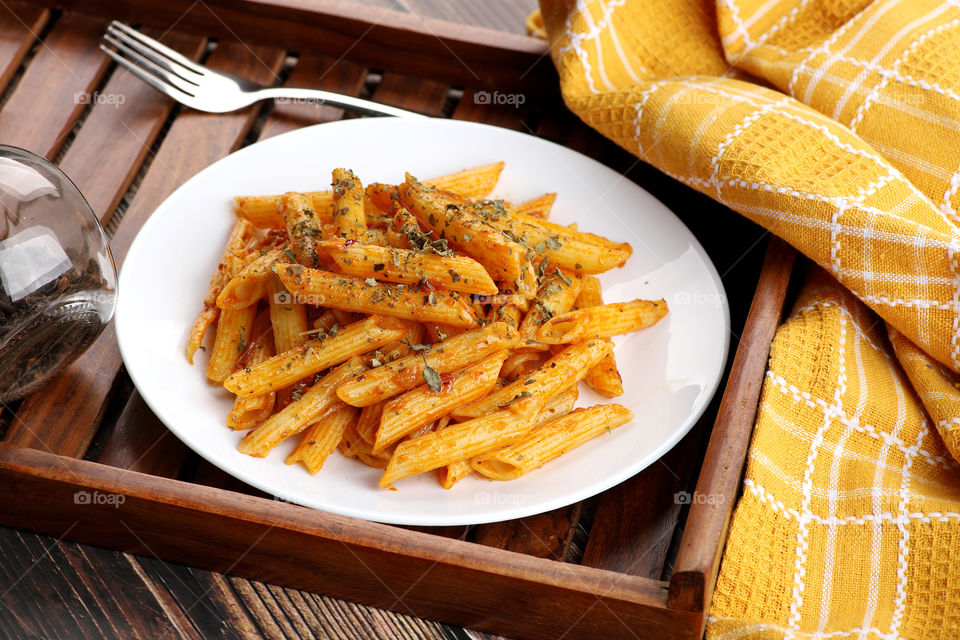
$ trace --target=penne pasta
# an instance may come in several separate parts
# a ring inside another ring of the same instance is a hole
[[[467,293],[488,294],[498,293],[497,286],[479,263],[469,257],[427,254],[404,249],[398,249],[348,242],[340,238],[317,243],[318,248],[330,256],[340,273],[362,278],[373,278],[378,281],[419,286],[426,291],[445,290]]]
[[[275,270],[285,287],[294,294],[329,308],[389,316],[411,320],[439,322],[456,326],[469,327],[476,324],[477,320],[468,302],[456,292],[433,292],[421,291],[411,286],[382,284],[371,278],[363,279],[290,264],[275,264]]]
[[[369,352],[391,342],[406,332],[407,328],[395,319],[378,316],[371,316],[365,320],[354,323],[321,340],[311,340],[277,355],[255,366],[235,372],[224,381],[224,386],[236,395],[249,396],[280,389],[332,366],[348,360],[352,356]]]
[[[286,464],[302,463],[310,473],[315,475],[322,467],[326,459],[335,449],[340,442],[346,429],[356,418],[357,410],[341,402],[330,413],[311,425],[304,431],[300,441],[296,447],[286,459]]]
[[[303,343],[308,339],[308,327],[306,306],[294,299],[293,295],[282,286],[275,274],[271,273],[266,285],[275,346],[277,352],[283,352]]]
[[[354,406],[364,407],[394,396],[426,382],[424,375],[427,368],[439,374],[449,373],[471,365],[499,351],[513,347],[520,337],[515,329],[501,323],[493,323],[482,328],[460,334],[433,345],[417,345],[417,353],[386,363],[346,382],[338,388],[337,393],[341,400]]]
[[[528,215],[542,219],[548,219],[553,205],[557,197],[557,193],[548,193],[507,208],[508,214],[513,215],[521,214]]]
[[[400,200],[416,217],[420,224],[432,230],[437,237],[447,239],[482,264],[492,277],[510,282],[514,289],[526,296],[533,297],[536,290],[536,277],[531,264],[527,259],[527,250],[487,224],[485,220],[472,212],[470,203],[445,192],[441,192],[424,185],[408,174],[407,180],[400,188]]]
[[[282,198],[281,212],[284,220],[289,242],[288,248],[284,250],[290,259],[294,259],[300,264],[316,267],[320,266],[320,257],[315,247],[314,243],[323,237],[323,229],[310,202],[307,197],[299,193],[285,193]]]
[[[578,397],[578,389],[574,386],[550,400],[546,406],[539,415],[533,426],[535,427],[568,413],[572,410]],[[450,489],[460,480],[474,472],[470,459],[456,461],[438,469],[440,485],[445,489]]]
[[[186,352],[190,363],[211,325],[217,328],[206,374],[236,396],[226,424],[236,430],[249,430],[238,445],[240,453],[262,458],[293,434],[301,437],[286,460],[316,474],[334,450],[367,466],[383,469],[380,487],[434,468],[446,490],[471,473],[500,480],[522,475],[591,438],[630,419],[630,412],[616,404],[575,411],[580,379],[607,398],[624,393],[610,337],[650,326],[668,313],[665,301],[637,301],[603,305],[599,280],[593,275],[622,265],[632,253],[630,245],[548,221],[557,194],[551,192],[517,204],[489,198],[504,166],[502,161],[419,182],[408,173],[403,184],[363,183],[349,168],[334,168],[332,190],[235,197],[237,219],[188,337]]]
[[[667,303],[662,299],[657,301],[639,300],[583,308],[558,315],[545,322],[537,332],[537,339],[548,344],[564,344],[599,338],[607,338],[648,328],[664,317],[668,311]]]
[[[200,348],[207,330],[219,319],[220,310],[216,303],[220,293],[225,285],[238,273],[243,269],[243,257],[246,253],[246,247],[252,232],[252,225],[244,220],[237,220],[233,226],[215,272],[209,283],[203,305],[203,309],[194,322],[189,333],[186,349],[187,360],[192,365],[195,352]]]
[[[614,353],[613,350],[589,371],[583,381],[592,389],[605,397],[612,398],[623,394],[622,378],[618,369]],[[603,305],[601,285],[599,279],[589,275],[584,277],[582,287],[576,303],[576,309]]]
[[[568,451],[581,445],[590,440],[632,420],[633,412],[618,404],[605,404],[576,410],[532,429],[519,440],[511,445],[474,457],[470,464],[475,471],[493,480],[511,480],[539,467]]]
[[[360,437],[372,447],[376,440],[376,433],[379,428],[384,408],[387,401],[381,401],[374,404],[363,407],[360,413],[356,427],[356,430]]]
[[[496,384],[500,368],[507,356],[507,350],[496,353],[477,363],[454,374],[449,375],[445,381],[440,373],[426,383],[390,400],[383,406],[380,424],[375,434],[373,453],[378,453],[407,435],[432,423],[456,408],[477,400],[487,394]]]
[[[470,458],[507,445],[521,438],[531,427],[531,423],[509,411],[500,411],[493,414],[447,427],[415,439],[402,442],[397,446],[379,482],[380,488],[385,488],[404,478],[450,464],[465,458]]]
[[[263,297],[266,291],[268,279],[273,278],[272,266],[283,254],[279,247],[266,252],[254,261],[247,265],[224,286],[216,300],[216,305],[222,309],[237,309],[255,304]]]
[[[534,258],[541,257],[549,258],[551,264],[572,271],[587,273],[601,273],[623,265],[633,252],[628,243],[614,243],[594,234],[584,233],[531,216],[520,213],[509,215],[499,201],[484,201],[478,204],[478,211],[485,223],[514,239],[517,243],[530,250]]]
[[[256,396],[235,398],[234,406],[227,418],[226,425],[235,430],[247,430],[255,427],[269,417],[274,409],[276,398],[275,391]],[[237,366],[244,367],[256,365],[274,355],[274,349],[272,333],[268,311],[261,311],[256,315],[251,332],[251,338],[247,347],[240,355]]]
[[[597,339],[568,347],[552,357],[531,373],[499,389],[482,399],[452,412],[454,419],[468,419],[490,414],[500,409],[507,409],[528,419],[535,417],[552,397],[575,385],[586,375],[587,371],[612,350],[612,344]]]
[[[342,364],[332,369],[297,398],[246,435],[237,448],[242,453],[256,457],[264,457],[275,447],[287,438],[298,433],[340,404],[335,391],[339,384],[364,370],[364,365],[359,357],[354,356]]]
[[[357,241],[362,239],[366,230],[366,220],[364,210],[364,190],[358,177],[350,169],[338,168],[332,171],[333,185],[333,220],[336,236],[343,238],[347,238]]]
[[[520,337],[519,349],[539,351],[545,351],[549,348],[537,339],[537,331],[544,322],[558,314],[568,311],[573,307],[581,287],[581,279],[576,273],[562,270],[558,267],[554,272],[545,277],[538,291],[537,296],[519,327]]]
[[[211,352],[206,374],[209,379],[217,382],[221,382],[230,375],[252,336],[252,327],[256,312],[256,307],[251,306],[235,310],[221,310],[219,320],[216,327],[215,341]]]

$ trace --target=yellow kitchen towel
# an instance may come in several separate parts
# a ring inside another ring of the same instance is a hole
[[[776,334],[748,460],[743,495],[735,509],[708,624],[709,638],[960,638],[960,390],[960,83],[960,1],[904,0],[541,0],[541,13],[528,23],[546,30],[566,105],[588,124],[670,176],[713,197],[785,239],[821,267],[806,285],[791,316]]]

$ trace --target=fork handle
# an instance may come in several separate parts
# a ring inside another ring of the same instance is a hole
[[[381,104],[367,100],[321,90],[298,88],[273,87],[263,89],[257,92],[257,98],[264,98],[306,100],[341,108],[365,115],[376,116],[390,116],[408,118],[427,118],[428,116],[418,113]]]

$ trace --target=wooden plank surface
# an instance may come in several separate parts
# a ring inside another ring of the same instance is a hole
[[[117,69],[100,92],[113,100],[95,104],[59,165],[71,177],[100,219],[105,223],[126,191],[163,125],[172,106],[172,102],[123,69]],[[112,323],[95,344],[71,367],[43,389],[24,400],[5,439],[8,443],[46,450],[78,458],[85,452],[100,422],[113,386],[119,359]],[[205,43],[204,39],[167,34],[163,42],[196,59],[202,53]],[[111,244],[116,255],[119,244],[115,239]]]
[[[694,638],[689,631],[702,622],[702,613],[665,610],[666,583],[568,564],[558,571],[557,563],[463,542],[345,518],[299,507],[130,472],[34,450],[0,445],[0,500],[5,505],[0,524],[25,527],[82,542],[93,542],[135,553],[150,554],[280,585],[291,585],[421,617],[446,620],[481,630],[500,629],[508,621],[515,637],[532,639],[618,637]],[[203,535],[189,536],[192,544],[184,544],[184,531],[203,531]],[[77,500],[77,491],[89,492],[91,500]]]
[[[730,378],[724,391],[714,428],[695,491],[703,495],[736,496],[756,415],[759,397],[772,339],[780,320],[796,254],[794,249],[778,238],[772,238],[765,257],[760,279],[748,316],[746,325],[732,364]],[[709,608],[718,567],[722,545],[703,544],[703,541],[725,540],[734,500],[720,501],[693,502],[685,527],[673,574],[670,581],[669,606],[674,610],[704,611]]]
[[[22,2],[13,2],[9,4],[0,5],[0,96],[4,92],[49,19],[51,13],[47,9]]]
[[[353,96],[359,95],[366,79],[367,71],[365,67],[343,59],[337,59],[322,55],[306,54],[300,56],[292,72],[284,84],[288,86],[321,89]],[[278,102],[273,108],[262,128],[258,139],[262,140],[270,137],[306,126],[340,119],[345,114],[342,109],[311,102]]]
[[[446,21],[389,8],[366,6],[359,11],[355,3],[335,0],[210,0],[200,3],[189,0],[171,0],[161,3],[150,0],[57,0],[57,5],[84,13],[165,29],[170,28],[250,43],[349,58],[364,64],[443,81],[503,89],[509,86],[556,94],[556,80],[545,41],[523,35]],[[518,9],[509,12],[519,22],[521,13],[527,13],[528,1]],[[510,6],[505,2],[496,2],[493,6]]]
[[[72,125],[86,108],[89,100],[109,66],[109,60],[96,48],[106,22],[98,18],[68,14],[59,19],[41,45],[27,69],[3,108],[4,118],[0,120],[0,139],[3,143],[24,148],[51,159],[56,156]]]

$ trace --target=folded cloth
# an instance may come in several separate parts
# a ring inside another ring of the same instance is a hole
[[[529,22],[546,30],[566,105],[589,125],[674,178],[714,198],[780,236],[819,265],[774,341],[746,471],[743,495],[735,508],[706,633],[710,638],[960,638],[960,376],[960,50],[960,3],[920,0],[541,0],[541,14]]]

